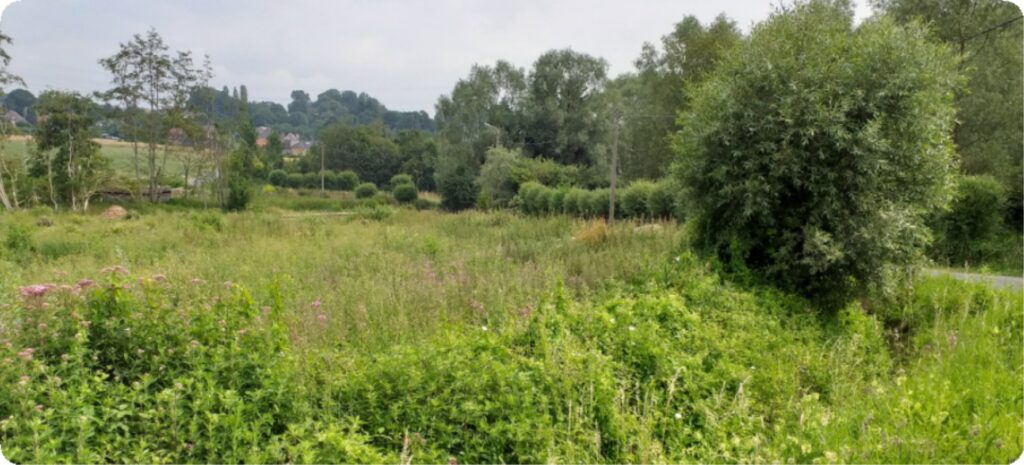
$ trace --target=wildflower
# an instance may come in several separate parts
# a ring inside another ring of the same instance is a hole
[[[683,416],[682,415],[682,414],[678,412],[674,414],[674,418],[677,420],[681,420]]]
[[[177,382],[174,384],[174,388],[177,390],[181,390],[183,389],[183,385],[179,382]]]
[[[62,360],[65,361],[69,360],[70,358],[69,354],[65,353],[66,354],[62,354],[61,357]]]
[[[247,333],[247,329],[245,328],[241,328],[243,329],[239,329],[238,332],[239,335],[245,335]]]
[[[312,302],[311,306],[315,309],[318,309],[322,306],[321,301],[319,298]]]
[[[79,418],[80,422],[84,423],[88,422],[88,417],[85,415],[80,415]]]
[[[21,358],[26,361],[31,361],[33,358],[34,349],[32,348],[27,348],[17,353],[19,354],[16,354]]]
[[[41,297],[48,293],[54,286],[51,284],[37,284],[21,287],[19,290],[22,297],[29,298]]]
[[[39,323],[37,326],[37,328],[41,331],[42,331],[46,330],[48,326],[47,325],[46,323]]]
[[[145,353],[145,350],[140,348],[141,349],[137,349],[137,354],[141,356],[142,355]]]
[[[90,279],[81,279],[76,283],[75,287],[79,289],[82,289],[90,287],[94,285],[94,281]]]
[[[487,330],[488,332],[488,327],[485,325],[483,325],[482,328],[482,330],[486,332]]]
[[[322,314],[318,314],[317,319],[321,322],[325,322],[327,321],[327,317],[325,314],[321,313]]]
[[[629,331],[635,331],[636,329],[636,327],[632,325],[631,324],[628,328]]]
[[[41,305],[41,307],[45,309],[45,308],[49,308],[49,306],[50,306],[48,302],[43,302]]]
[[[681,256],[676,256],[675,258],[675,262],[677,262],[677,263],[681,261]]]
[[[191,280],[191,284],[199,286],[198,285],[206,284],[205,283],[205,281],[199,278],[194,278]]]
[[[102,268],[101,273],[114,273],[129,274],[129,271],[125,267],[118,265],[110,266]]]
[[[30,377],[26,375],[22,375],[20,378],[19,383],[21,385],[25,385],[30,381]]]

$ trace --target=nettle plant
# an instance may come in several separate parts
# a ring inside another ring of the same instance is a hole
[[[216,293],[201,280],[175,287],[162,275],[135,279],[122,268],[113,267],[102,284],[86,279],[72,285],[38,284],[21,288],[21,301],[15,305],[0,345],[0,381],[6,388],[0,392],[0,439],[6,456],[17,462],[213,462],[333,460],[345,455],[319,456],[316,441],[301,444],[295,432],[310,428],[309,409],[287,354],[287,333],[282,318],[282,297],[273,286],[271,305],[259,306],[246,291],[229,283]],[[346,436],[344,427],[326,429],[328,442],[333,435],[358,445],[359,436]],[[381,456],[363,456],[364,461],[380,461]]]

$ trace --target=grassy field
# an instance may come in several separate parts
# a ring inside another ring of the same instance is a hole
[[[834,314],[822,314],[799,297],[727,283],[684,248],[685,229],[672,223],[617,223],[615,227],[560,216],[532,218],[504,212],[451,214],[383,206],[340,211],[342,199],[262,193],[251,212],[231,214],[179,206],[131,206],[132,220],[101,219],[102,204],[86,215],[32,211],[0,216],[0,384],[0,445],[14,462],[415,462],[419,463],[578,462],[1008,462],[1024,449],[1021,293],[939,278],[919,278],[913,288],[895,296],[865,299]]]
[[[111,166],[116,174],[127,177],[134,176],[134,152],[131,143],[127,142],[104,139],[96,139],[101,145],[101,153],[111,161]],[[158,163],[164,163],[164,172],[167,176],[180,177],[183,172],[182,164],[173,155],[167,156],[165,163],[163,152],[158,153]],[[0,150],[10,151],[12,153],[24,155],[27,151],[27,147],[30,138],[26,136],[14,136],[4,144]],[[146,169],[145,146],[140,145],[139,161],[140,169],[144,174]]]

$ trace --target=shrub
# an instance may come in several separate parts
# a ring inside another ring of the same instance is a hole
[[[337,176],[337,172],[328,170],[324,172],[324,185],[326,189],[332,190],[336,190],[338,182]]]
[[[694,92],[689,110],[682,116],[676,143],[679,176],[689,192],[688,205],[694,215],[695,247],[738,270],[747,269],[780,288],[797,291],[832,309],[872,286],[886,287],[893,270],[916,263],[927,241],[926,214],[946,203],[954,163],[951,136],[955,114],[952,98],[958,79],[956,60],[947,48],[930,42],[926,28],[918,24],[899,26],[888,17],[867,21],[854,28],[850,13],[837,3],[818,1],[798,5],[767,20],[725,58]]]
[[[357,185],[354,191],[356,198],[369,198],[374,196],[379,192],[375,184],[368,182]]]
[[[967,176],[960,179],[955,197],[948,211],[943,213],[936,222],[937,238],[934,249],[941,258],[955,265],[967,262],[976,263],[985,259],[998,247],[997,240],[1003,228],[1003,214],[1005,210],[1006,190],[1000,182],[991,176]]]
[[[228,191],[223,208],[228,211],[241,211],[246,209],[252,197],[252,187],[249,181],[243,177],[238,175],[233,175],[229,177],[228,186]]]
[[[338,172],[336,183],[336,189],[344,191],[353,191],[359,183],[359,177],[354,171],[348,170]]]
[[[678,190],[677,186],[670,179],[664,179],[655,184],[654,189],[651,191],[647,201],[647,209],[652,218],[666,219],[674,216],[675,202],[677,196]]]
[[[450,172],[439,176],[439,188],[442,199],[441,203],[444,208],[450,211],[459,211],[472,208],[475,204],[479,191],[472,174],[465,166],[459,165]]]
[[[303,175],[300,173],[289,173],[286,178],[285,185],[290,188],[298,188],[302,187],[303,181]]]
[[[268,176],[268,182],[272,185],[280,187],[284,187],[288,185],[287,184],[288,173],[283,170],[277,169],[271,171]]]
[[[520,187],[521,180],[515,176],[517,166],[523,158],[520,152],[500,147],[495,147],[487,151],[486,160],[481,168],[478,180],[483,194],[487,195],[493,204],[500,207],[508,205],[516,194]]]
[[[4,240],[4,246],[8,255],[18,261],[24,261],[30,258],[35,251],[35,247],[31,229],[16,223],[11,223],[8,227],[6,236]]]
[[[588,192],[578,188],[571,188],[566,193],[563,199],[563,212],[569,215],[576,216],[582,216],[580,208]]]
[[[560,188],[556,189],[550,189],[550,193],[548,197],[547,208],[548,213],[555,214],[560,214],[564,213],[564,199],[568,190],[567,188]]]
[[[319,172],[309,172],[302,175],[302,187],[309,189],[319,189],[321,186],[321,177]]]
[[[596,189],[589,192],[587,196],[587,215],[591,217],[606,217],[609,210],[609,189]],[[621,203],[620,199],[616,199],[616,207],[618,208]]]
[[[413,203],[417,210],[428,210],[435,209],[439,206],[437,203],[425,198],[417,198]]]
[[[407,174],[396,174],[390,178],[390,182],[389,184],[392,190],[398,186],[405,184],[413,184],[413,180],[411,176]]]
[[[520,187],[514,203],[519,209],[525,213],[533,215],[542,214],[545,208],[544,204],[546,200],[542,198],[545,187],[539,183],[530,181],[523,184]]]
[[[648,202],[651,195],[655,189],[655,185],[648,181],[641,180],[632,183],[621,191],[621,216],[628,217],[640,218],[652,216],[648,208]]]
[[[415,185],[411,183],[406,183],[400,184],[393,188],[392,195],[397,202],[406,203],[414,202],[418,197],[418,191]]]

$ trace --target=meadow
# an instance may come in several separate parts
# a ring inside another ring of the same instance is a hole
[[[117,175],[128,177],[134,173],[134,151],[130,142],[118,141],[107,139],[94,139],[101,144],[101,154],[110,161],[110,166]],[[13,136],[2,143],[3,150],[13,156],[26,159],[29,148],[28,145],[32,139],[28,136]],[[165,176],[176,178],[181,178],[183,171],[182,163],[172,154],[166,157],[166,162],[164,162],[163,152],[159,152],[158,163],[163,163]],[[145,173],[145,145],[139,145],[139,157],[140,169]]]
[[[82,215],[38,209],[0,216],[0,330],[0,445],[13,462],[399,462],[403,463],[594,462],[1008,462],[1022,452],[1022,298],[1020,290],[1009,291],[937,277],[919,277],[903,292],[866,298],[830,315],[792,294],[729,282],[686,249],[686,227],[670,222],[619,221],[611,228],[602,222],[557,215],[534,217],[504,211],[449,213],[384,205],[335,208],[349,199],[262,192],[249,212],[227,214],[179,200],[169,205],[129,205],[129,219],[102,219],[103,204]]]

